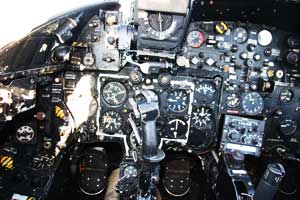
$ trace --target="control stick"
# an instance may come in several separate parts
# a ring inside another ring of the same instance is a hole
[[[156,122],[160,114],[158,96],[153,91],[149,90],[140,90],[135,92],[135,98],[128,99],[133,109],[135,117],[141,122],[142,126],[142,143],[140,155],[141,159],[140,162],[141,164],[140,175],[138,176],[140,180],[139,183],[139,194],[138,199],[156,199],[157,194],[155,185],[158,181],[159,173],[158,167],[159,167],[158,163],[164,159],[165,155],[163,151],[158,148],[158,138],[156,130]]]
[[[256,189],[256,191],[254,195],[254,200],[273,200],[274,197],[282,180],[285,174],[285,170],[282,164],[278,163],[274,163],[272,164],[268,164],[267,168]]]

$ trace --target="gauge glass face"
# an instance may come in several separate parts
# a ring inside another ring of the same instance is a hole
[[[248,34],[246,29],[241,27],[239,27],[235,29],[233,33],[233,37],[234,41],[236,41],[238,43],[242,43],[246,42],[248,38]]]
[[[252,115],[259,114],[262,110],[264,106],[264,104],[263,99],[259,93],[255,92],[250,92],[252,93],[245,94],[247,95],[243,98],[242,105],[243,108],[246,113]]]
[[[127,91],[124,85],[118,82],[108,82],[104,87],[102,93],[103,93],[102,95],[106,103],[112,106],[118,106],[122,104],[126,101],[127,97]]]
[[[203,44],[205,39],[204,34],[200,31],[192,31],[188,34],[187,41],[190,47],[197,48],[198,48]]]
[[[285,118],[280,121],[280,131],[283,135],[288,136],[290,136],[294,134],[297,129],[298,126],[296,121],[292,119],[289,118]]]
[[[293,92],[291,90],[285,89],[281,91],[279,98],[280,102],[284,104],[289,103],[292,101],[293,97]]]
[[[29,126],[22,126],[18,128],[16,132],[16,138],[19,142],[23,143],[27,143],[33,140],[35,133],[34,135],[34,130]]]
[[[186,121],[181,119],[173,119],[169,121],[166,128],[167,128],[167,133],[170,137],[175,138],[181,138],[185,136],[188,130],[188,125]]]
[[[127,166],[124,170],[123,174],[124,172],[124,177],[137,177],[138,175],[138,171],[136,167],[132,166]]]
[[[213,113],[211,109],[206,107],[200,107],[195,109],[194,108],[192,115],[191,121],[193,126],[199,129],[207,128],[213,121]]]
[[[186,91],[182,90],[174,90],[169,93],[167,100],[167,106],[171,111],[176,112],[181,112],[187,109],[189,101],[189,97]]]
[[[201,83],[196,89],[196,93],[197,91],[199,95],[202,100],[203,98],[211,101],[213,100],[216,94],[216,89],[214,84],[210,83]]]
[[[226,99],[226,105],[231,108],[237,107],[240,103],[240,96],[237,94],[233,93],[233,94],[228,95]]]
[[[164,40],[170,38],[176,31],[178,27],[182,20],[181,17],[177,16],[172,16],[174,15],[158,12],[154,12],[156,13],[150,12],[144,24],[145,28],[148,36],[156,40]]]
[[[117,131],[122,127],[123,121],[122,117],[118,112],[112,111],[108,111],[104,113],[103,114],[101,120],[101,124],[105,132],[106,131],[112,133],[116,132]]]

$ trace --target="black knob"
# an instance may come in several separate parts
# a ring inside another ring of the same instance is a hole
[[[287,56],[286,55],[286,59],[287,63],[294,66],[298,64],[299,60],[299,54],[295,52],[289,52]]]
[[[271,57],[272,51],[270,48],[266,48],[264,52],[265,56],[269,57],[270,55]]]
[[[254,44],[250,44],[247,46],[247,50],[251,52],[255,50],[256,46]]]
[[[238,46],[236,45],[232,45],[230,49],[232,53],[233,52],[234,53],[238,51]]]
[[[297,48],[299,46],[300,42],[300,40],[298,36],[294,35],[293,35],[289,37],[288,40],[288,45],[292,48]]]
[[[56,64],[61,64],[67,62],[70,58],[70,54],[71,50],[70,47],[66,46],[59,46],[57,47],[53,50],[53,51],[51,55],[51,61]]]
[[[248,59],[248,53],[247,52],[243,52],[240,54],[240,58],[244,60]]]

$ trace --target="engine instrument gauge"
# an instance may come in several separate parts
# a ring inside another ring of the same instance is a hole
[[[206,107],[198,107],[200,108],[195,108],[193,111],[191,119],[193,121],[191,121],[193,126],[199,129],[201,129],[209,127],[209,125],[211,125],[213,121],[213,113],[211,109]]]
[[[206,100],[212,101],[214,98],[216,94],[216,88],[214,84],[213,83],[205,82],[203,83],[202,83],[195,89],[197,93],[198,91],[199,98],[204,99],[208,99]]]
[[[195,31],[197,30],[193,31],[192,31],[188,34],[187,41],[190,47],[197,48],[198,48],[203,44],[205,40],[205,36],[204,35],[201,31]]]
[[[282,119],[280,122],[280,132],[285,136],[290,136],[294,134],[297,129],[298,126],[296,121],[292,119],[287,117],[287,118]]]
[[[294,96],[292,91],[288,89],[283,89],[280,93],[279,98],[280,102],[284,104],[289,103],[292,101],[293,97]]]
[[[173,119],[169,121],[166,128],[167,129],[166,131],[169,136],[173,138],[180,138],[184,137],[188,130],[188,126],[187,122],[181,119]]]
[[[167,98],[167,106],[171,111],[176,112],[181,112],[187,109],[189,101],[189,97],[186,91],[182,90],[175,90],[170,92]]]
[[[240,96],[238,94],[234,93],[230,94],[226,97],[226,105],[231,108],[237,107],[240,103]]]
[[[251,93],[246,94],[242,102],[242,106],[244,110],[247,114],[252,115],[259,114],[262,110],[264,106],[264,102],[263,99],[259,93],[255,92],[251,92]]]
[[[248,38],[248,34],[246,29],[241,27],[236,28],[233,32],[233,37],[234,41],[236,41],[238,43],[242,43],[246,42]]]
[[[118,82],[108,82],[103,88],[102,95],[106,103],[112,106],[118,106],[122,104],[126,101],[127,95],[127,91],[125,87],[122,83]]]
[[[122,117],[120,116],[122,115],[115,111],[107,111],[102,115],[101,122],[102,128],[106,131],[110,133],[113,133],[117,131],[122,127],[123,121]]]

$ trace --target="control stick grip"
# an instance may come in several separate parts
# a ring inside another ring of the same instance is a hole
[[[273,199],[275,195],[278,190],[279,185],[280,185],[285,174],[285,170],[282,164],[278,163],[274,163],[272,164],[268,164],[267,168],[256,189],[256,191],[253,198],[255,200],[273,200]]]
[[[142,148],[142,154],[144,158],[144,159],[148,160],[157,155],[158,147],[158,142],[156,130],[156,121],[148,121],[143,124],[143,134],[142,143],[143,141]]]

